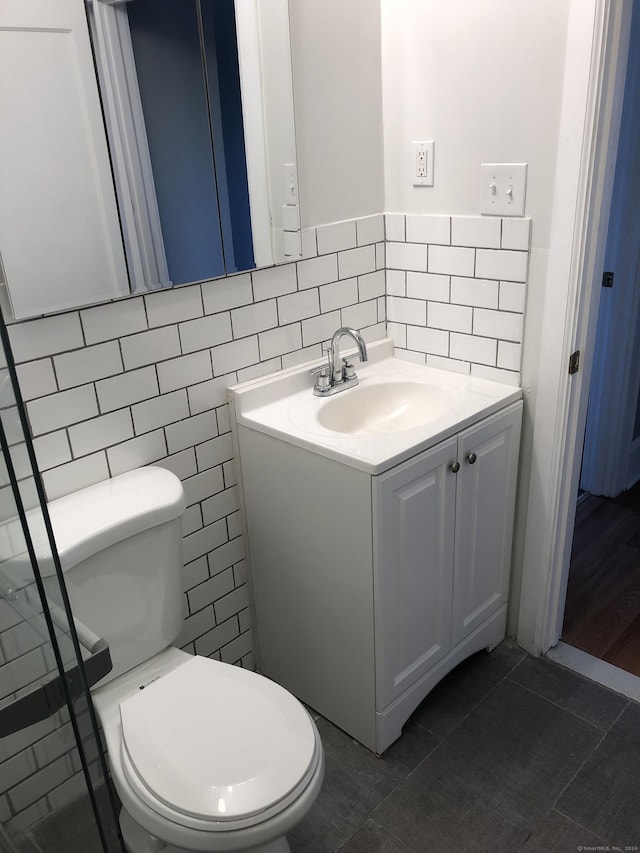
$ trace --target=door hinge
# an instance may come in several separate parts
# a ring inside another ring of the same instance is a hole
[[[569,374],[572,375],[578,372],[579,368],[580,360],[580,350],[577,350],[573,353],[572,353],[569,359]]]
[[[602,286],[612,288],[614,281],[614,273],[610,271],[604,271],[602,281]]]

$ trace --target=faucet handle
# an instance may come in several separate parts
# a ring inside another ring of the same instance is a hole
[[[310,371],[312,375],[316,376],[314,389],[324,390],[330,387],[329,364],[326,363]]]
[[[356,374],[354,364],[350,363],[353,356],[348,356],[342,359],[343,365],[343,378],[346,380],[355,378]]]

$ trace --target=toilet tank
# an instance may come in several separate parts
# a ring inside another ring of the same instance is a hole
[[[53,501],[48,506],[73,616],[109,644],[113,668],[101,683],[105,683],[141,663],[168,646],[177,638],[183,623],[182,558],[182,516],[186,505],[181,482],[173,473],[158,467],[146,467],[129,472]]]

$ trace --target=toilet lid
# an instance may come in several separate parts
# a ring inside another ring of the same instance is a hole
[[[313,724],[305,709],[292,695],[275,683],[250,671],[197,656],[150,684],[120,704],[124,748],[139,781],[160,802],[182,814],[206,820],[235,821],[260,813],[289,795],[304,779],[315,758],[316,744]]]

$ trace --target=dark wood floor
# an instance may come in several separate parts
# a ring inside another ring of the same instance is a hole
[[[633,674],[640,676],[640,483],[615,499],[590,496],[580,503],[577,511],[562,639],[567,643]]]

